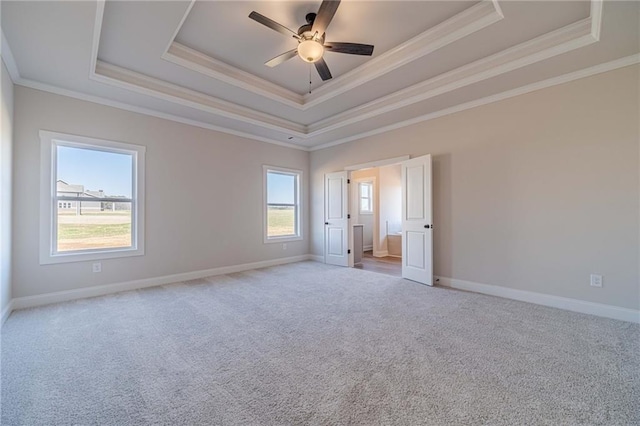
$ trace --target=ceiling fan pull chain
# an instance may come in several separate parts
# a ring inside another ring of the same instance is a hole
[[[309,94],[311,94],[312,85],[311,76],[312,72],[311,71],[311,65],[310,63],[308,67],[309,71]]]

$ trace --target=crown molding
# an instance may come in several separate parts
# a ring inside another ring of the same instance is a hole
[[[124,68],[98,60],[95,71],[91,74],[90,79],[102,83],[148,95],[184,106],[215,114],[284,133],[301,138],[306,136],[306,126],[248,108],[177,85]]]
[[[94,80],[142,93],[182,105],[234,119],[294,136],[304,140],[401,108],[417,103],[517,69],[596,42],[592,34],[592,18],[586,18],[561,28],[437,76],[425,81],[341,113],[306,126],[247,108],[189,89],[113,65],[98,61],[95,73],[90,77]]]
[[[309,125],[309,134],[314,136],[365,120],[376,116],[468,86],[552,57],[573,50],[589,45],[597,41],[591,34],[592,23],[590,17],[579,21],[515,46],[460,67],[396,92]]]
[[[305,95],[305,107],[310,108],[335,97],[363,84],[388,73],[463,38],[502,20],[504,16],[497,1],[491,0],[484,0],[463,11],[402,44],[365,63],[359,67],[323,85],[311,93]]]
[[[438,118],[514,97],[584,78],[626,67],[640,64],[640,54],[635,54],[629,56],[552,78],[482,98],[448,108],[430,113],[407,120],[382,127],[328,143],[311,147],[310,146],[309,151],[315,151],[328,148],[372,136],[388,132],[422,122]]]
[[[104,13],[105,0],[98,0],[93,40],[92,68],[90,74],[91,80],[147,95],[180,105],[283,133],[283,137],[295,136],[301,142],[325,133],[440,95],[598,41],[602,17],[602,0],[592,0],[590,17],[440,75],[344,112],[308,125],[304,125],[258,111],[124,68],[103,62],[98,59],[99,42]],[[390,60],[396,55],[416,48],[418,40],[423,44],[421,54],[427,54],[461,37],[464,32],[474,32],[504,17],[496,1],[485,0],[393,50],[342,76],[346,78],[361,71],[365,73],[364,80],[374,75],[376,70],[366,71],[370,67],[376,68],[374,60]],[[167,54],[178,56],[186,53],[207,63],[211,59],[172,40],[167,47]],[[227,133],[298,149],[308,150],[322,149],[305,147],[226,128]],[[341,143],[411,124],[414,119],[333,141],[330,145]],[[182,122],[219,131],[226,131],[221,127],[173,116]],[[443,112],[447,114],[459,107],[468,108],[474,101],[427,115],[433,117]],[[379,71],[381,75],[405,64],[397,63]],[[186,18],[195,0],[192,0],[183,17],[180,26]],[[310,96],[302,108],[309,108],[313,101]],[[330,93],[329,88],[325,94],[319,89],[318,99]],[[164,114],[163,118],[173,119],[170,114]],[[328,87],[340,81],[337,77]],[[456,24],[458,31],[452,31]],[[253,75],[246,73],[245,77]]]
[[[162,56],[165,60],[262,96],[267,98],[301,110],[307,110],[407,64],[499,21],[504,18],[497,0],[484,0],[371,60],[351,71],[326,83],[310,94],[301,95],[278,85],[232,66],[174,41],[190,11],[191,7],[187,10],[173,36],[172,40]]]
[[[97,56],[104,5],[104,0],[97,4],[96,27],[94,34],[94,53],[96,57],[96,68],[90,73],[90,79],[165,100],[174,103],[283,133],[304,140],[398,109],[438,96],[590,44],[598,42],[600,23],[593,23],[602,19],[602,0],[592,0],[590,17],[578,21],[525,42],[401,90],[308,125],[300,124],[211,96],[98,60]],[[450,19],[345,75],[326,85],[330,87],[362,69],[368,78],[374,75],[376,61],[407,60],[397,56],[422,45],[421,54],[426,54],[453,41],[463,33],[485,27],[504,17],[497,2],[485,0]],[[174,57],[186,55],[191,58],[184,63],[194,64],[193,60],[199,61],[201,67],[209,70],[212,75],[218,75],[220,71],[210,69],[213,60],[218,66],[240,71],[189,48],[171,41],[165,54]],[[403,65],[390,63],[380,71],[381,75]],[[181,26],[193,6],[193,0],[181,20]],[[266,90],[265,86],[261,89],[254,85],[248,85],[255,90]],[[251,74],[242,72],[244,77],[251,78]],[[313,104],[307,103],[300,108],[308,108]],[[263,80],[265,85],[279,86]],[[294,100],[289,100],[290,105],[296,104]],[[335,90],[350,90],[343,87]],[[458,32],[452,30],[458,27]],[[174,33],[178,33],[180,26]]]
[[[14,82],[16,85],[37,90],[80,100],[123,110],[192,126],[215,131],[240,137],[298,150],[309,151],[307,147],[284,142],[273,139],[223,127],[200,121],[186,118],[172,114],[165,113],[155,110],[105,98],[59,87],[27,79],[21,78]]]
[[[14,83],[20,79],[20,74],[11,49],[7,39],[6,38],[3,30],[0,27],[1,39],[0,52],[0,56],[6,67],[8,71],[9,75],[11,79]]]
[[[97,66],[99,48],[104,14],[104,10],[106,2],[106,0],[97,0],[96,5],[96,14],[94,22],[94,28],[92,42],[92,52],[90,60],[91,60],[89,76],[90,80],[92,78]]]
[[[328,148],[412,125],[503,100],[572,81],[629,66],[640,64],[640,53],[622,58],[518,88],[417,117],[397,123],[313,147],[305,147],[226,128],[199,121],[161,112],[154,110],[79,92],[21,78],[13,81],[17,85],[115,108],[210,130],[293,149],[310,152]]]
[[[591,0],[590,9],[590,16],[592,23],[591,33],[594,39],[598,41],[600,40],[600,36],[602,20],[603,0]]]
[[[197,0],[189,0],[189,3],[178,24],[167,44],[163,52],[164,53],[168,52],[171,46],[174,42],[191,11]]]
[[[174,41],[161,57],[165,60],[188,69],[224,82],[294,108],[304,110],[304,100],[303,96],[269,81],[215,59],[201,52]]]

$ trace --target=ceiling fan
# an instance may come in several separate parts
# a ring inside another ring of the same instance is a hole
[[[284,35],[294,37],[299,43],[297,48],[286,52],[266,62],[267,66],[274,67],[296,56],[309,63],[314,63],[317,71],[323,81],[331,79],[332,75],[323,57],[324,51],[340,53],[371,56],[374,49],[374,45],[339,42],[325,42],[325,32],[340,4],[340,0],[323,0],[317,13],[308,13],[305,17],[307,24],[301,26],[296,32],[254,11],[248,17]]]

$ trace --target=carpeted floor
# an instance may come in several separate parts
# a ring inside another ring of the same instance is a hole
[[[14,312],[2,329],[2,425],[110,425],[151,424],[174,425],[420,425],[577,425],[640,425],[640,329],[637,325],[486,296],[421,285],[382,274],[305,262]]]

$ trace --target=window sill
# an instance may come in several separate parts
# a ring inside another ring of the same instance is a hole
[[[144,250],[141,248],[128,248],[124,249],[118,249],[94,251],[76,252],[72,252],[65,254],[58,254],[52,255],[47,253],[40,256],[40,265],[44,265],[65,263],[89,261],[104,260],[109,259],[131,257],[144,255]]]
[[[303,240],[303,236],[285,236],[281,237],[265,237],[264,242],[265,244],[276,243],[283,243]]]

